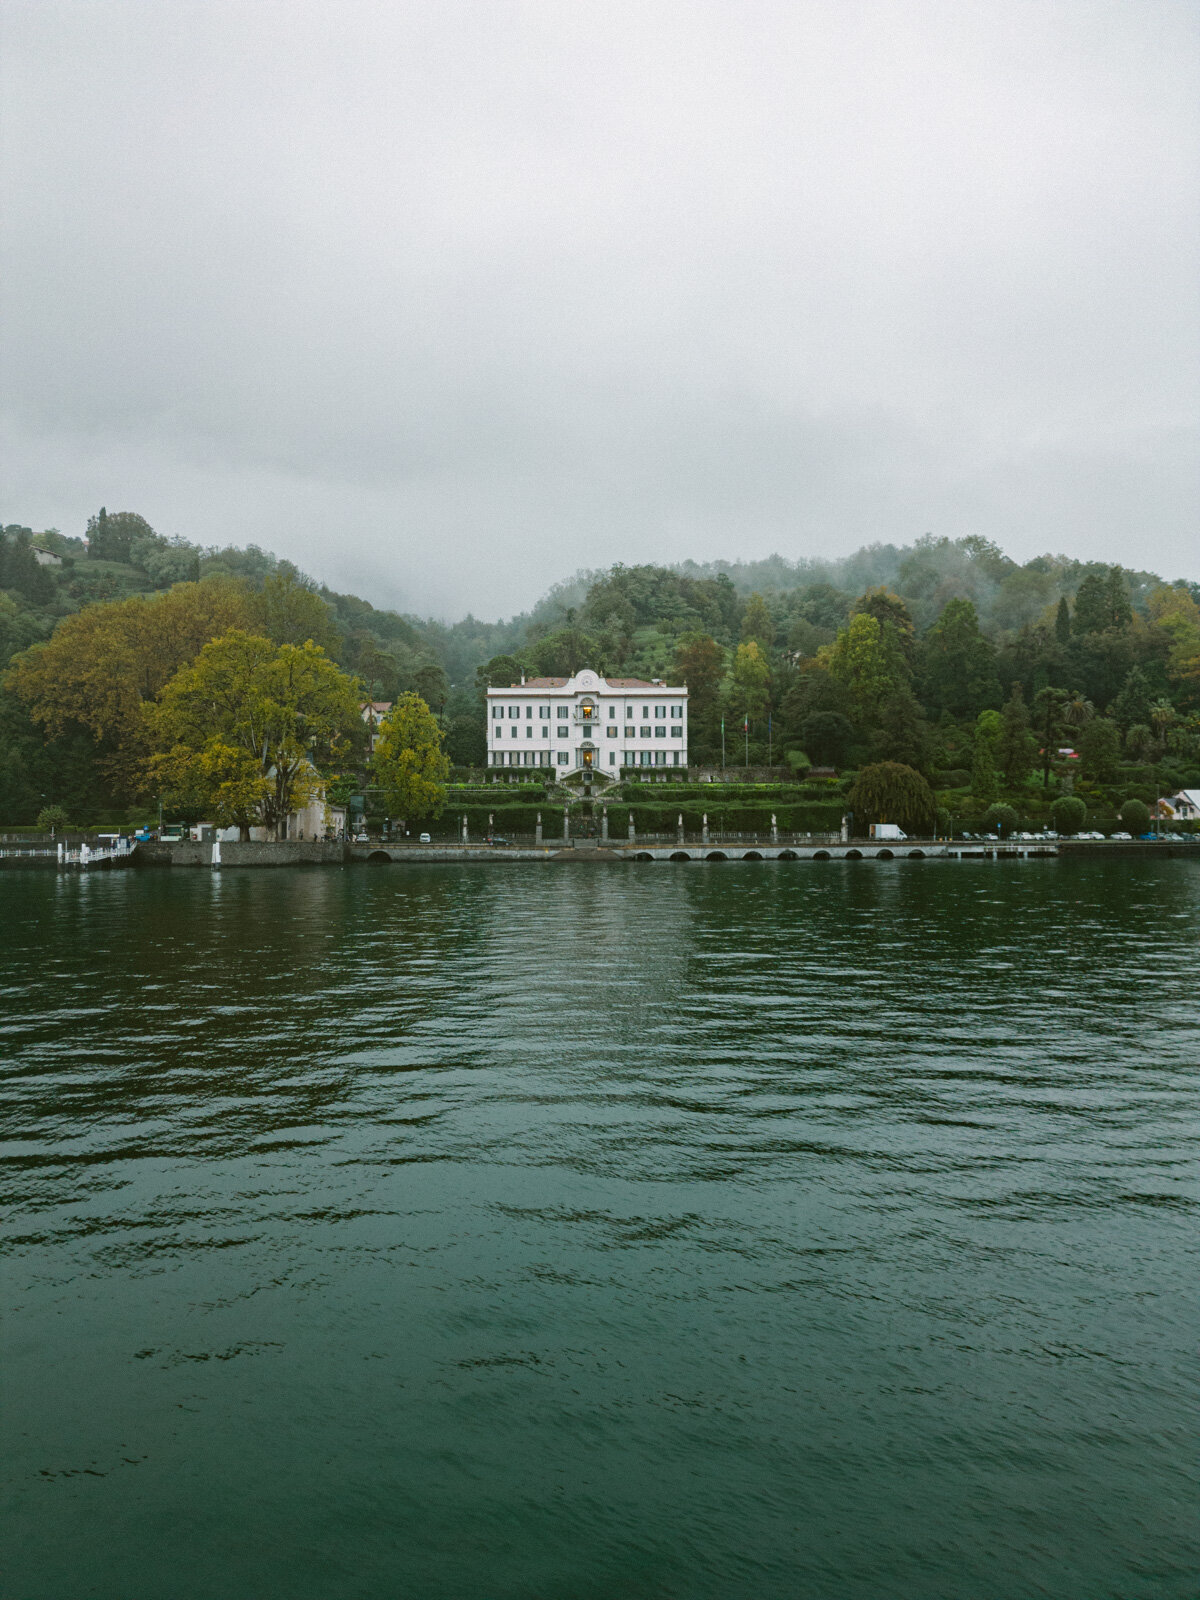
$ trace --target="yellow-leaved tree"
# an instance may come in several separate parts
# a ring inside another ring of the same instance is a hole
[[[251,825],[260,825],[284,837],[288,814],[303,807],[322,787],[320,768],[339,761],[365,734],[360,717],[360,685],[328,660],[323,649],[313,643],[276,645],[267,639],[235,629],[206,645],[192,663],[178,672],[145,715],[155,753],[147,765],[147,780],[180,804],[200,806],[225,825],[237,825],[245,838]]]
[[[372,761],[372,768],[389,814],[409,820],[438,816],[444,806],[450,763],[443,751],[441,729],[425,701],[413,692],[398,697],[381,727]]]
[[[162,595],[133,597],[119,603],[94,605],[61,620],[50,640],[14,657],[6,683],[27,706],[31,719],[52,738],[82,726],[100,748],[102,768],[119,790],[132,798],[138,791],[148,747],[144,710],[185,663],[190,662],[212,638],[247,624],[249,613],[245,586],[235,580],[217,578],[177,585]]]

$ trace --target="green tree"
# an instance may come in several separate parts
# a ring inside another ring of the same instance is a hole
[[[738,645],[731,669],[731,680],[729,696],[730,710],[754,720],[766,714],[768,704],[770,676],[769,667],[755,640]]]
[[[854,816],[856,831],[862,832],[873,822],[893,822],[910,834],[923,835],[932,829],[936,815],[936,803],[931,789],[923,776],[907,765],[893,762],[883,762],[861,768],[849,793],[848,802]]]
[[[829,674],[847,689],[856,714],[861,721],[876,723],[884,700],[904,679],[904,670],[898,647],[886,635],[878,619],[870,613],[856,613],[827,652],[821,653]]]
[[[445,707],[449,692],[449,682],[442,666],[435,662],[427,662],[418,669],[413,682],[413,689],[436,714],[440,714]]]
[[[439,816],[444,805],[450,763],[443,751],[441,732],[428,706],[418,695],[410,693],[400,697],[383,723],[372,759],[372,770],[383,792],[384,800],[390,814],[412,820]]]
[[[271,777],[262,770],[259,759],[244,747],[234,746],[217,733],[198,749],[180,743],[152,758],[147,768],[152,782],[172,810],[199,811],[222,828],[236,826],[243,840],[249,839],[250,829],[260,821],[272,791]]]
[[[476,670],[476,682],[479,688],[516,686],[521,680],[524,670],[520,662],[514,655],[501,654],[493,657]]]
[[[1065,712],[1069,697],[1063,690],[1048,686],[1038,691],[1034,701],[1034,728],[1040,745],[1042,768],[1043,788],[1048,790],[1050,773],[1053,767],[1065,723]]]
[[[949,601],[925,637],[924,687],[927,704],[935,711],[945,709],[957,717],[975,716],[981,709],[998,707],[1001,699],[993,645],[981,632],[975,605],[969,600],[957,598]]]
[[[677,643],[674,659],[674,677],[689,689],[689,756],[694,761],[706,755],[710,757],[715,753],[718,731],[720,688],[725,669],[725,652],[711,635],[698,631],[684,634]]]
[[[804,750],[817,765],[841,765],[854,738],[854,727],[846,717],[836,712],[818,711],[805,716],[799,724],[798,731]]]
[[[448,758],[454,765],[465,767],[483,766],[486,762],[486,728],[477,716],[463,713],[450,719],[446,734],[445,747]]]
[[[1019,817],[1015,808],[1007,804],[997,803],[989,806],[980,821],[985,831],[995,831],[999,838],[1011,837],[1017,828]]]
[[[1126,752],[1131,760],[1141,763],[1153,760],[1161,750],[1152,728],[1144,724],[1134,724],[1127,731],[1124,743]]]
[[[567,611],[567,625],[548,634],[530,646],[527,653],[538,675],[569,677],[590,665],[603,672],[606,663],[602,662],[599,641],[576,625],[574,610]]]
[[[1078,741],[1081,773],[1090,781],[1104,783],[1111,782],[1116,776],[1121,757],[1121,742],[1120,731],[1116,723],[1106,718],[1095,718],[1084,726]]]
[[[1055,618],[1055,635],[1059,645],[1065,645],[1069,642],[1071,634],[1071,620],[1069,604],[1066,597],[1062,596],[1059,600]]]
[[[317,763],[332,764],[363,738],[359,683],[340,671],[314,643],[275,645],[268,639],[235,629],[207,644],[192,663],[178,671],[146,716],[156,752],[145,772],[151,793],[163,784],[205,795],[215,807],[236,795],[252,803],[243,809],[259,824],[284,837],[288,815],[306,804],[321,787]],[[256,791],[248,787],[253,765],[260,785]],[[248,824],[240,814],[235,819],[243,830]],[[226,752],[238,753],[236,763]]]
[[[1134,797],[1125,801],[1120,810],[1120,818],[1126,830],[1136,837],[1149,829],[1151,818],[1150,808],[1142,801]]]
[[[916,636],[911,614],[904,600],[898,595],[881,586],[864,593],[853,605],[850,615],[863,614],[874,616],[884,631],[885,637],[890,637],[898,647],[907,665],[913,665],[916,652]]]
[[[1146,724],[1150,723],[1152,702],[1150,685],[1143,671],[1135,665],[1129,670],[1122,687],[1112,707],[1113,718],[1125,730],[1135,724]]]
[[[1029,732],[1029,717],[1020,684],[1014,682],[1011,694],[1001,713],[1001,726],[995,747],[995,759],[1007,787],[1014,789],[1022,786],[1032,770],[1034,756],[1033,741]]]
[[[88,520],[87,534],[89,542],[88,556],[92,559],[101,559],[125,564],[130,563],[134,541],[149,539],[157,543],[158,537],[146,519],[136,513],[124,512],[110,514],[102,507],[97,517]]]
[[[775,624],[765,600],[760,593],[752,593],[749,598],[742,616],[740,634],[742,642],[756,642],[763,659],[769,659],[774,647],[776,629]]]
[[[49,831],[53,837],[54,833],[66,831],[69,827],[68,813],[62,805],[52,804],[42,808],[39,812],[36,819],[36,827],[42,830]]]
[[[14,591],[30,604],[37,607],[47,606],[54,600],[55,585],[48,570],[39,565],[34,549],[31,530],[11,524],[0,532],[0,590]]]
[[[1132,623],[1132,609],[1127,582],[1119,566],[1112,566],[1109,570],[1105,586],[1106,625],[1110,628],[1119,629],[1127,628]]]
[[[1075,635],[1100,632],[1109,626],[1110,612],[1107,578],[1096,571],[1091,571],[1083,579],[1076,594],[1072,630]]]
[[[981,804],[988,805],[995,801],[998,790],[997,752],[1002,728],[1001,715],[992,709],[980,713],[977,719],[974,732],[971,777],[971,793]]]
[[[1056,831],[1061,835],[1070,836],[1080,831],[1086,820],[1086,807],[1084,801],[1075,795],[1062,795],[1055,800],[1050,808],[1051,820]]]
[[[212,639],[249,622],[246,597],[240,582],[210,577],[197,584],[180,585],[155,596],[136,596],[115,604],[92,605],[62,620],[50,640],[15,657],[6,681],[50,739],[59,739],[77,729],[85,729],[96,745],[101,768],[118,793],[132,799],[139,789],[143,763],[149,752],[143,708],[154,701],[166,683]]]
[[[302,645],[309,640],[331,654],[339,647],[340,637],[331,609],[311,585],[302,580],[295,570],[285,566],[264,580],[261,590],[250,598],[249,607],[252,628],[278,645],[288,644]]]
[[[885,693],[876,710],[877,724],[870,736],[870,749],[876,761],[894,761],[922,770],[929,766],[930,737],[928,724],[919,701],[907,681],[899,680]]]

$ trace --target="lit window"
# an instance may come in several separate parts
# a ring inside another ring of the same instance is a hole
[[[635,737],[636,733],[635,727],[631,725],[627,725],[625,728],[625,737],[628,739]]]

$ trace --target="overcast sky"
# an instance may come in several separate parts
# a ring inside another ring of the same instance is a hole
[[[199,542],[256,542],[380,603],[445,614],[511,614],[575,568],[623,561],[843,554],[866,541],[983,533],[1021,559],[1050,548],[1200,578],[1200,4],[1165,0],[893,0],[421,1],[3,0],[0,519],[77,533],[101,502]]]

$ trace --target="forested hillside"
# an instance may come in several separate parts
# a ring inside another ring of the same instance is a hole
[[[603,672],[687,682],[690,691],[692,764],[720,762],[737,765],[833,766],[845,771],[883,760],[903,762],[972,808],[1037,787],[1048,796],[1065,782],[1143,792],[1200,782],[1200,584],[1048,555],[1019,565],[986,541],[925,538],[909,546],[873,546],[843,560],[614,568],[575,576],[508,622],[440,622],[398,614],[326,588],[256,547],[202,548],[157,534],[139,514],[99,511],[81,539],[9,525],[0,545],[0,823],[25,824],[47,803],[93,819],[144,807],[153,787],[146,735],[169,682],[213,639],[235,632],[286,651],[313,642],[361,694],[384,701],[416,693],[440,720],[448,756],[460,768],[480,764],[484,754],[482,688],[528,673],[561,675],[588,664]],[[334,739],[326,756],[343,778],[363,753]]]

